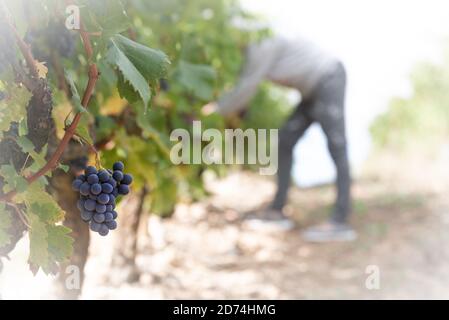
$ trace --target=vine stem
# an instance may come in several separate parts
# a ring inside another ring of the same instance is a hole
[[[21,209],[15,204],[11,202],[6,202],[6,204],[12,207],[13,207],[17,214],[19,218],[25,226],[29,229],[31,229],[31,227]]]
[[[46,174],[49,171],[54,170],[57,166],[62,155],[71,139],[75,135],[77,127],[82,117],[82,112],[77,112],[70,125],[66,128],[65,133],[58,145],[55,151],[45,165],[35,173],[25,178],[29,184],[30,184]],[[99,75],[98,69],[95,63],[92,62],[93,58],[93,51],[90,39],[90,35],[86,30],[82,22],[81,22],[79,31],[86,54],[89,65],[88,74],[88,81],[82,99],[81,104],[85,109],[87,107],[96,85]],[[8,201],[14,197],[16,193],[14,190],[0,197],[0,201]],[[28,47],[27,53],[21,52],[24,56],[29,54],[34,61]],[[15,31],[15,29],[12,24],[11,25]],[[18,40],[18,44],[20,48],[20,44]]]
[[[95,163],[97,168],[101,167],[101,162],[99,153],[95,146],[89,143],[86,139],[81,136],[77,134],[74,135],[78,138],[89,147],[89,151],[95,155]]]

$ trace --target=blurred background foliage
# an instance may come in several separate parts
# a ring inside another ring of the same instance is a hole
[[[411,94],[408,98],[393,98],[390,103],[386,112],[377,117],[370,129],[375,145],[379,149],[386,148],[401,151],[408,151],[413,148],[420,147],[431,152],[439,147],[443,143],[447,143],[449,133],[449,44],[447,44],[443,60],[439,63],[424,62],[417,65],[414,69],[410,78]]]

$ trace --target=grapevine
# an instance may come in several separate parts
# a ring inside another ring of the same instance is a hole
[[[234,25],[232,20],[253,20],[232,1],[216,0],[169,1],[141,0],[123,2],[118,0],[24,1],[0,0],[0,135],[0,256],[8,256],[26,232],[29,239],[29,262],[32,272],[59,273],[64,264],[76,264],[83,270],[89,243],[89,228],[103,235],[114,229],[121,203],[112,201],[127,192],[132,181],[133,191],[128,200],[139,199],[129,220],[128,211],[121,211],[120,224],[114,232],[133,240],[126,241],[132,252],[126,261],[133,261],[136,250],[136,230],[141,212],[149,212],[166,217],[171,216],[179,199],[197,200],[206,195],[201,175],[209,169],[223,175],[224,169],[215,165],[177,166],[170,161],[170,133],[177,128],[190,129],[192,119],[200,119],[205,126],[223,130],[227,123],[219,116],[202,117],[200,107],[220,95],[235,80],[240,68],[244,45],[266,35],[268,30],[244,30]],[[79,6],[81,12],[79,28],[70,30],[65,27],[67,5]],[[258,109],[274,107],[275,103],[267,98],[257,101]],[[205,10],[214,11],[215,19],[206,19],[201,15]],[[120,161],[125,162],[128,175],[117,169]],[[95,168],[87,166],[95,162]],[[88,178],[95,172],[96,178]]]

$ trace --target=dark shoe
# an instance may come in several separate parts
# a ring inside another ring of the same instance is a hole
[[[269,209],[265,209],[258,215],[252,215],[245,221],[245,226],[252,230],[275,231],[287,231],[292,230],[296,225],[289,219],[279,210]]]
[[[317,226],[306,229],[302,234],[304,240],[310,242],[317,242],[321,243],[326,242],[336,242],[353,241],[357,238],[357,234],[349,225],[342,223],[337,223],[332,221]]]

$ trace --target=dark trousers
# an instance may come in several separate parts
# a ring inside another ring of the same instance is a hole
[[[293,147],[313,122],[319,123],[327,138],[328,149],[335,165],[337,173],[336,183],[337,193],[336,202],[331,219],[337,222],[346,222],[351,209],[350,190],[351,181],[347,150],[347,146],[345,130],[344,105],[346,81],[346,72],[341,62],[336,68],[321,80],[312,94],[301,102],[280,131],[279,136],[279,157],[278,180],[278,189],[272,205],[273,209],[282,209],[286,201],[290,183],[293,154]]]

